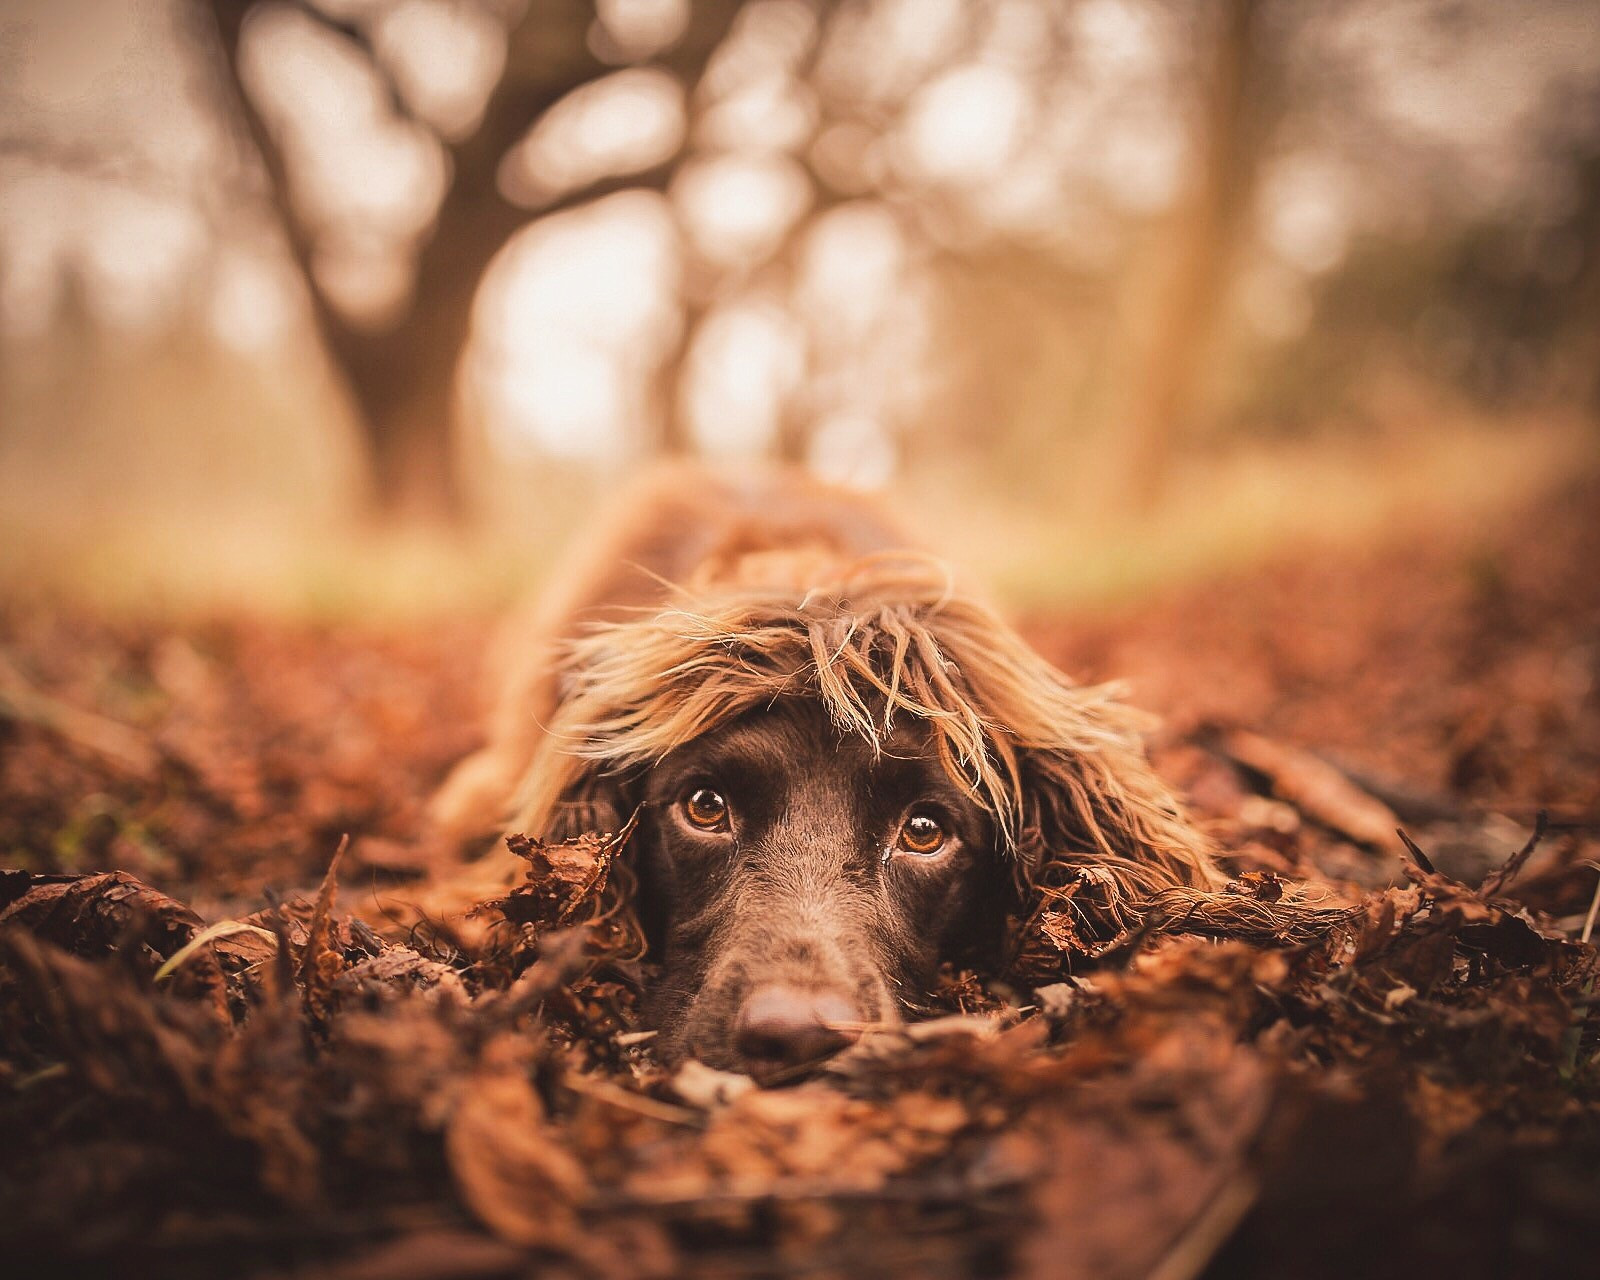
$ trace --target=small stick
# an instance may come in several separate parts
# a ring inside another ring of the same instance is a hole
[[[1512,855],[1500,869],[1486,877],[1479,889],[1480,895],[1486,898],[1500,893],[1520,871],[1545,836],[1548,828],[1548,811],[1542,808],[1537,813],[1534,829],[1524,846]]]
[[[703,1127],[703,1119],[699,1113],[642,1094],[638,1094],[607,1081],[594,1079],[577,1073],[568,1073],[562,1080],[563,1085],[574,1092],[594,1098],[609,1105],[665,1122],[696,1128]]]

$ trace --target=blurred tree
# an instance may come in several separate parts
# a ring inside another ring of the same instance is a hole
[[[508,197],[500,173],[507,154],[545,112],[573,90],[616,69],[596,53],[594,5],[583,0],[539,0],[527,6],[508,32],[504,68],[472,131],[457,139],[442,138],[448,157],[447,188],[414,256],[409,297],[399,314],[376,323],[351,315],[336,302],[318,270],[318,230],[307,218],[293,151],[274,133],[251,88],[244,64],[250,25],[267,12],[293,8],[364,59],[389,88],[391,109],[403,120],[426,127],[396,85],[366,26],[336,17],[337,7],[277,0],[214,0],[211,9],[230,75],[233,99],[264,164],[272,200],[305,280],[322,343],[347,389],[365,441],[377,510],[451,519],[460,516],[462,499],[452,435],[457,366],[470,335],[473,301],[488,264],[534,213]],[[737,0],[697,0],[683,34],[654,61],[692,87],[697,83],[739,7]],[[589,185],[539,206],[540,217],[619,187],[662,186],[673,169],[669,162],[649,171]]]
[[[1128,384],[1134,398],[1126,424],[1130,495],[1135,504],[1148,509],[1160,497],[1170,470],[1172,452],[1186,422],[1195,418],[1201,372],[1241,238],[1252,211],[1270,99],[1265,83],[1269,49],[1259,0],[1222,0],[1196,13],[1201,53],[1195,71],[1197,102],[1192,112],[1191,169],[1173,216],[1164,277],[1147,315],[1153,327]]]
[[[1381,115],[1382,83],[1360,59],[1338,68],[1321,55],[1316,77],[1291,67],[1293,94],[1283,109],[1291,146],[1358,158],[1366,216],[1325,271],[1307,277],[1305,322],[1293,335],[1233,355],[1249,378],[1237,377],[1230,411],[1238,427],[1265,436],[1380,424],[1388,414],[1385,396],[1407,382],[1499,414],[1556,407],[1600,414],[1600,63],[1529,79],[1521,121],[1506,129],[1502,113],[1483,112],[1484,137],[1470,124],[1473,149],[1398,126]],[[1419,51],[1430,65],[1449,67],[1506,38],[1491,8],[1440,2],[1435,5],[1434,45]],[[1302,31],[1301,58],[1338,45],[1327,29],[1315,21]],[[1565,0],[1529,1],[1522,14],[1560,19]]]
[[[1581,96],[1553,115],[1569,127],[1535,137],[1527,104],[1567,75],[1581,95],[1595,77],[1571,46],[1586,30],[1577,0],[1530,0],[1513,15],[1485,0],[1355,0],[1337,7],[1271,0],[445,0],[139,0],[138,10],[189,15],[168,81],[188,80],[200,48],[210,78],[186,96],[223,144],[166,139],[133,97],[112,118],[31,107],[59,77],[0,78],[0,166],[70,171],[55,200],[95,196],[128,255],[149,236],[117,208],[116,186],[140,187],[173,218],[197,223],[186,306],[212,308],[224,277],[216,263],[241,246],[268,270],[279,315],[296,314],[279,281],[286,243],[331,367],[344,382],[380,510],[459,511],[455,389],[469,386],[491,466],[510,504],[522,501],[517,462],[544,469],[552,456],[616,462],[641,449],[763,451],[824,468],[864,439],[879,479],[895,467],[975,463],[1057,501],[1064,476],[1098,498],[1118,489],[1147,501],[1169,483],[1179,446],[1228,421],[1257,430],[1358,419],[1375,367],[1481,389],[1545,383],[1546,349],[1561,346],[1568,385],[1590,378],[1575,333],[1597,340],[1594,134]],[[87,270],[89,309],[101,324],[128,298],[92,219],[62,220],[58,271]],[[463,21],[479,41],[471,111],[442,116],[418,88],[418,66],[449,69]],[[614,40],[618,13],[668,15],[672,29],[652,44]],[[1488,107],[1464,114],[1450,100],[1461,84]],[[476,304],[480,340],[458,380]]]

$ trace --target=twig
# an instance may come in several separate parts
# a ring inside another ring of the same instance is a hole
[[[1249,1175],[1240,1173],[1223,1186],[1205,1206],[1149,1274],[1149,1280],[1191,1280],[1201,1274],[1255,1204],[1259,1195],[1259,1187]]]
[[[595,859],[595,866],[589,877],[560,912],[554,923],[559,926],[567,924],[578,908],[588,902],[597,889],[603,891],[605,879],[613,861],[625,848],[639,821],[643,808],[641,803],[620,830],[603,838],[600,850]]]
[[[629,1091],[607,1081],[592,1079],[576,1073],[570,1073],[563,1078],[564,1087],[613,1106],[655,1119],[692,1128],[704,1128],[704,1118],[697,1112]]]
[[[1549,822],[1547,810],[1541,808],[1537,814],[1533,831],[1524,846],[1512,855],[1500,869],[1488,875],[1480,886],[1479,893],[1486,898],[1498,895],[1520,871],[1546,834]]]
[[[1371,848],[1383,849],[1388,843],[1388,834],[1399,820],[1388,805],[1356,784],[1343,772],[1311,753],[1240,728],[1213,730],[1209,746],[1225,759],[1268,780],[1273,794],[1316,822]]]

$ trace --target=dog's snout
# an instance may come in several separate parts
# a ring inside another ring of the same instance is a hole
[[[848,998],[831,992],[807,990],[783,984],[771,984],[757,988],[744,1003],[736,1025],[735,1048],[746,1065],[757,1072],[796,1066],[824,1059],[858,1039],[861,1013]]]

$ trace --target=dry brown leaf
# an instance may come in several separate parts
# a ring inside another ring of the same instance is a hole
[[[543,1107],[528,1078],[528,1053],[516,1038],[505,1035],[488,1046],[478,1070],[461,1084],[458,1102],[445,1130],[445,1149],[456,1188],[468,1210],[500,1239],[519,1246],[570,1249],[577,1244],[579,1232],[577,1207],[589,1190],[583,1169],[546,1120]]]
[[[1221,750],[1233,760],[1269,778],[1275,795],[1315,820],[1374,849],[1392,849],[1399,820],[1389,807],[1357,785],[1338,769],[1310,753],[1239,727],[1219,730],[1216,739]]]

